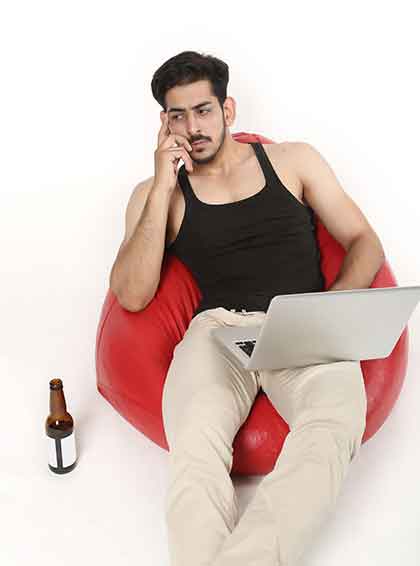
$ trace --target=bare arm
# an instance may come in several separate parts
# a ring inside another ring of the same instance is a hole
[[[121,306],[130,311],[135,312],[143,309],[153,299],[160,281],[161,268],[165,247],[166,231],[171,194],[166,190],[152,184],[149,179],[138,186],[132,196],[127,207],[126,220],[126,236],[121,246],[111,271],[110,280],[110,288],[115,294]]]
[[[181,158],[189,171],[193,170],[192,160],[188,152],[192,151],[192,147],[186,137],[170,131],[168,114],[162,110],[160,115],[161,125],[158,135],[157,148],[154,153],[155,176],[146,180],[135,189],[127,207],[126,222],[126,235],[119,251],[110,276],[110,286],[123,307],[133,312],[144,309],[154,297],[159,284],[165,244],[170,201],[177,182],[177,167]]]

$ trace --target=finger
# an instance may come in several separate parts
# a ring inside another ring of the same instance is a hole
[[[175,138],[177,142],[177,143],[181,143],[187,150],[192,151],[192,146],[187,139],[183,136],[182,136],[175,134],[176,137]]]
[[[189,173],[193,172],[193,163],[191,158],[188,152],[186,150],[185,153],[185,157],[183,157],[183,160],[185,164],[185,167]]]
[[[188,151],[192,151],[192,147],[187,138],[178,134],[170,134],[166,140],[164,140],[163,144],[163,148],[168,148],[168,149],[175,145],[175,142],[179,147],[183,147]]]
[[[164,114],[164,118],[162,121],[160,129],[158,133],[158,146],[159,146],[167,139],[170,134],[170,133],[168,125],[168,115],[166,111]]]
[[[171,162],[173,163],[175,170],[175,172],[181,159],[183,160],[184,156],[180,150],[179,149],[177,150],[171,151],[173,157],[171,157]]]
[[[175,155],[177,159],[181,158],[185,164],[185,168],[190,172],[194,171],[193,170],[193,164],[189,154],[188,153],[186,149],[179,147],[181,148],[168,148],[169,151]]]
[[[163,121],[162,122],[161,127],[158,134],[158,145],[160,146],[170,135],[169,127],[168,124],[169,120],[168,115],[167,113],[164,113]]]

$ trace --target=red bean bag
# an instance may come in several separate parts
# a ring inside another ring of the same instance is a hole
[[[169,450],[163,426],[161,404],[163,388],[174,347],[182,339],[201,297],[201,293],[190,270],[177,257],[166,252],[163,259],[160,283],[154,298],[143,311],[133,313],[121,307],[112,291],[109,289],[102,308],[96,338],[96,370],[98,391],[127,421],[161,447]],[[288,425],[272,405],[264,392],[260,389],[248,417],[234,438],[232,474],[247,475],[269,473],[273,468],[289,430]],[[408,352],[408,327],[405,328],[391,353],[387,358],[361,361],[368,403],[366,428],[363,438],[363,443],[377,432],[391,411],[400,393],[406,372]],[[345,253],[344,248],[333,238],[315,215],[316,234],[321,256],[321,267],[327,290],[339,273]],[[394,275],[386,260],[370,287],[392,287],[397,285]],[[247,143],[255,141],[274,143],[263,136],[241,132],[232,135],[236,141]]]

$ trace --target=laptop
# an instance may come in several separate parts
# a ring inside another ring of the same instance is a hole
[[[271,300],[263,324],[248,327],[226,326],[213,329],[212,333],[215,340],[241,363],[248,370],[293,368],[322,363],[330,363],[338,361],[355,361],[384,358],[390,354],[405,328],[410,317],[420,299],[420,285],[379,288],[370,288],[276,295]]]

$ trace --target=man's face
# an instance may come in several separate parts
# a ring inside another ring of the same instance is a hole
[[[169,131],[173,134],[179,134],[185,137],[192,145],[194,141],[205,140],[202,145],[196,146],[189,153],[192,161],[198,164],[204,164],[212,162],[223,144],[226,133],[226,120],[217,98],[211,94],[211,86],[208,80],[201,80],[187,85],[174,87],[166,93]]]

